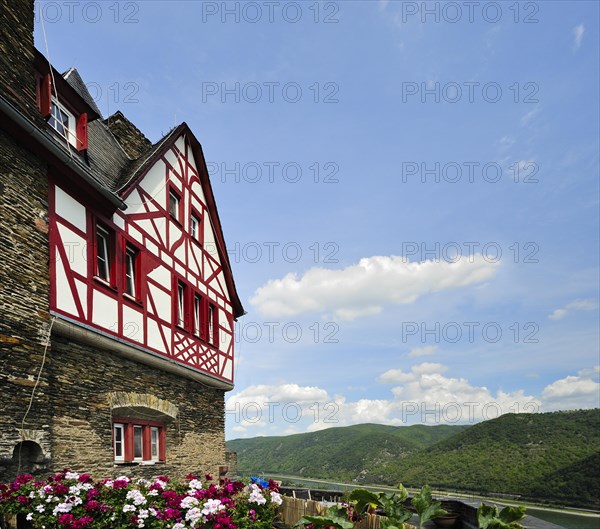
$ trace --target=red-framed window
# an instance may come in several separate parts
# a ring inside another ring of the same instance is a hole
[[[138,248],[130,242],[125,242],[124,246],[123,271],[123,292],[135,300],[141,299],[140,286],[141,288],[140,275],[140,252]]]
[[[38,105],[41,115],[48,120],[48,125],[70,144],[74,146],[77,151],[84,151],[88,149],[88,117],[87,113],[75,113],[64,101],[60,101],[53,93],[52,80],[50,73],[43,76],[39,76],[37,93],[38,95]]]
[[[168,212],[171,218],[180,224],[182,224],[183,201],[181,194],[174,186],[170,185],[166,188],[168,189],[167,196],[167,204]]]
[[[163,423],[137,419],[115,417],[112,424],[113,432],[113,458],[116,463],[147,462],[164,462],[166,459],[166,443],[165,427]]]
[[[94,231],[94,276],[99,279],[109,284],[114,286],[115,282],[115,233],[106,225],[96,220]]]
[[[176,280],[175,299],[175,322],[178,327],[187,329],[189,323],[188,312],[188,287],[186,283],[180,280]]]
[[[205,321],[205,306],[204,299],[198,292],[194,293],[193,308],[193,332],[195,336],[199,338],[204,340],[205,338],[204,319]]]
[[[204,242],[202,220],[202,216],[193,207],[190,216],[189,229],[190,237],[201,245],[203,245]]]
[[[209,302],[208,306],[207,317],[207,335],[209,343],[217,348],[219,345],[219,312],[217,306]]]

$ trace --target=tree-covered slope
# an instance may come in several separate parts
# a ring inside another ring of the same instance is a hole
[[[326,429],[316,432],[279,437],[261,437],[228,441],[227,446],[238,453],[238,466],[241,471],[255,471],[276,472],[320,478],[329,478],[352,480],[359,478],[365,468],[384,465],[388,462],[407,457],[421,449],[465,429],[465,426],[426,426],[396,427],[373,424],[364,424],[352,426]]]
[[[239,470],[244,471],[269,471],[318,478],[394,485],[401,482],[408,486],[418,486],[427,483],[435,487],[490,493],[520,494],[527,497],[548,499],[560,502],[592,506],[597,505],[600,492],[600,409],[538,414],[509,414],[471,426],[426,426],[396,427],[368,424],[283,437],[269,437],[228,441],[229,448],[238,452]]]

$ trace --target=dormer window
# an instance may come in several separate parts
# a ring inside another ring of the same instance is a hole
[[[73,113],[63,102],[59,101],[58,96],[52,85],[52,80],[49,73],[40,79],[38,92],[39,100],[39,108],[43,117],[47,119],[49,126],[53,129],[63,138],[78,151],[83,151],[88,149],[88,116],[87,112]]]
[[[72,145],[77,148],[77,139],[75,123],[75,117],[62,105],[54,98],[52,98],[51,105],[51,114],[48,122],[51,127],[55,130]]]

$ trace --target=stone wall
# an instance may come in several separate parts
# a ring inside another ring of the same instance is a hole
[[[12,459],[14,448],[21,440],[20,429],[43,358],[44,347],[49,329],[49,304],[47,196],[48,185],[46,164],[14,141],[0,128],[0,295],[0,480],[3,472],[14,473],[16,462]],[[45,390],[48,386],[48,370],[44,369],[31,409],[25,422],[25,439],[39,443],[46,458],[50,451],[49,437],[51,410]]]
[[[33,34],[34,26],[34,2],[30,0],[0,0],[0,93],[29,117],[34,120],[37,106],[36,85],[33,66],[34,48]]]
[[[97,477],[127,474],[150,476],[161,474],[181,476],[191,473],[218,475],[219,467],[225,464],[224,419],[224,391],[142,365],[114,354],[69,342],[66,338],[54,337],[51,354],[52,366],[49,392],[53,399],[54,409],[52,447],[54,468],[68,467],[75,470],[90,472]],[[117,465],[113,464],[111,413],[119,414],[121,409],[144,410],[146,414],[158,413],[167,418],[166,437],[166,462],[153,465]]]

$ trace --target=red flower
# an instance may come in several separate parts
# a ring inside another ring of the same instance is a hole
[[[71,513],[67,513],[59,516],[57,522],[60,525],[71,525],[74,521],[74,517]]]
[[[63,495],[68,493],[69,489],[69,487],[59,482],[54,485],[53,490],[54,494],[57,495]]]
[[[22,495],[19,495],[17,498],[17,502],[22,505],[28,503],[28,501],[29,501],[27,497]]]

